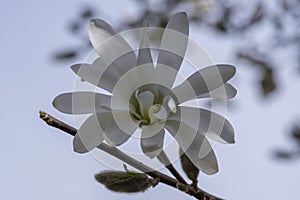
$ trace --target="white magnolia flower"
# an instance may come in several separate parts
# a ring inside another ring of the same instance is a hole
[[[230,65],[217,65],[205,67],[191,75],[178,86],[173,87],[174,81],[182,63],[188,42],[189,26],[188,19],[185,13],[177,13],[170,20],[164,30],[158,54],[157,64],[153,64],[149,43],[147,22],[142,30],[140,45],[137,56],[125,39],[116,33],[112,27],[104,21],[97,19],[91,20],[89,26],[89,35],[91,43],[100,56],[91,64],[75,64],[71,68],[80,78],[110,92],[112,95],[90,92],[79,92],[65,93],[56,97],[53,102],[54,107],[63,113],[74,114],[91,114],[89,118],[81,125],[73,141],[75,151],[81,153],[91,151],[105,140],[109,144],[118,146],[127,141],[137,128],[141,128],[141,146],[143,153],[151,158],[157,157],[162,150],[166,130],[175,138],[181,148],[195,165],[206,174],[215,174],[218,170],[217,160],[207,137],[214,139],[222,143],[234,143],[234,131],[232,125],[223,117],[206,109],[187,107],[178,105],[189,100],[203,98],[217,98],[221,99],[232,98],[237,94],[233,86],[226,82],[235,74],[235,67]]]

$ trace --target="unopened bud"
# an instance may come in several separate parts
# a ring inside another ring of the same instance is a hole
[[[126,193],[132,193],[145,191],[145,190],[154,185],[154,184],[153,180],[146,175],[145,174],[129,171],[125,172],[119,171],[105,171],[95,175],[96,180],[101,183],[107,188],[110,190],[117,192]]]
[[[197,183],[197,179],[199,174],[199,170],[191,161],[185,153],[181,152],[180,151],[181,157],[180,156],[181,163],[183,170],[190,180],[192,180],[193,184],[195,184]]]

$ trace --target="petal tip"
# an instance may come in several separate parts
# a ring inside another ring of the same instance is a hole
[[[88,151],[87,147],[86,149],[84,145],[77,134],[76,135],[73,140],[73,151],[77,153],[84,154],[82,153],[87,153]]]
[[[233,139],[231,142],[231,144],[235,144],[236,142],[234,138]]]
[[[76,73],[78,72],[80,68],[80,64],[75,64],[70,67],[73,72]]]
[[[233,75],[237,74],[236,73],[236,67],[233,65],[230,66],[233,68]]]
[[[219,172],[219,168],[217,163],[213,164],[212,164],[208,166],[207,165],[207,169],[206,167],[201,169],[202,168],[199,168],[201,171],[207,175],[213,175]]]
[[[233,87],[231,88],[233,89],[232,98],[234,98],[237,94],[237,89]]]
[[[91,26],[96,26],[97,22],[98,21],[100,20],[96,18],[92,18],[94,19],[90,19],[89,24]]]
[[[177,16],[183,17],[187,18],[187,13],[185,12],[179,12],[175,14],[174,17]]]
[[[61,101],[61,97],[65,94],[61,94],[57,96],[53,99],[52,104],[52,106],[57,110],[61,112],[63,112],[63,109],[61,107],[61,103],[63,103],[59,101]]]
[[[217,67],[217,69],[223,78],[225,84],[225,82],[226,82],[233,77],[236,73],[236,67],[234,65],[228,64],[215,64],[217,65],[213,65]]]
[[[58,96],[57,96],[53,99],[52,104],[52,105],[56,110],[57,108],[57,103],[58,105],[57,100]]]
[[[208,175],[213,175],[219,172],[219,170],[217,166],[216,168],[212,168],[206,171],[204,171],[202,172]]]
[[[234,65],[228,64],[229,65],[225,65],[228,69],[229,70],[233,71],[232,72],[232,75],[233,77],[236,73],[236,67]]]
[[[234,139],[232,140],[226,141],[225,145],[226,144],[235,144],[235,140]]]

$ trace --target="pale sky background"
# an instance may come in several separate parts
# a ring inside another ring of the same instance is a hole
[[[1,90],[0,118],[1,130],[0,199],[13,200],[20,199],[36,200],[40,199],[49,200],[71,199],[76,200],[132,199],[136,200],[159,199],[167,198],[172,200],[193,199],[187,195],[161,184],[143,193],[133,194],[118,194],[108,191],[94,180],[94,174],[106,168],[88,154],[82,155],[77,154],[72,151],[72,138],[60,131],[50,127],[40,120],[38,111],[42,109],[73,125],[72,117],[58,112],[51,105],[53,98],[61,93],[73,90],[75,76],[67,66],[73,63],[57,63],[51,59],[52,53],[66,46],[80,45],[79,41],[67,32],[66,25],[76,16],[82,6],[87,4],[96,5],[95,9],[99,11],[99,17],[105,17],[106,21],[114,23],[119,14],[133,11],[123,9],[129,6],[127,1],[110,0],[104,1],[57,0],[49,1],[30,0],[26,1],[9,0],[0,2],[0,19],[1,29],[0,33],[1,77],[0,92]],[[235,127],[236,135],[236,145],[216,145],[215,150],[219,163],[220,172],[212,176],[201,175],[199,179],[200,187],[215,195],[231,200],[238,200],[269,199],[278,200],[290,198],[297,199],[299,195],[300,161],[288,162],[280,162],[273,159],[271,155],[273,148],[290,145],[286,133],[291,122],[299,119],[300,109],[299,105],[300,99],[299,91],[300,83],[300,78],[288,64],[278,70],[280,89],[268,99],[263,99],[254,83],[258,78],[255,69],[239,67],[240,63],[229,56],[228,50],[233,47],[232,41],[212,40],[212,33],[193,27],[190,34],[205,48],[216,63],[231,63],[237,65],[237,74],[231,82],[238,90],[238,94],[234,103],[234,107],[227,112],[227,117]]]

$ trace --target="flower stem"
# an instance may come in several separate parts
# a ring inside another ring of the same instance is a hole
[[[187,185],[187,183],[184,179],[175,168],[172,164],[164,151],[162,150],[160,154],[159,154],[157,158],[158,158],[161,163],[165,165],[165,166],[173,175],[178,181],[186,185]]]
[[[121,151],[115,147],[113,147],[104,143],[103,143],[96,147],[119,159],[137,169],[141,171],[162,183],[178,189],[178,185],[183,184],[177,180],[162,173],[151,168],[129,156]],[[41,111],[40,112],[40,118],[44,121],[49,125],[55,128],[57,128],[73,136],[77,133],[77,129],[57,119],[45,112]],[[207,200],[222,200],[222,199],[208,193],[198,188],[196,189],[189,185],[186,185],[187,190],[185,192],[190,195],[196,198],[196,199]]]

